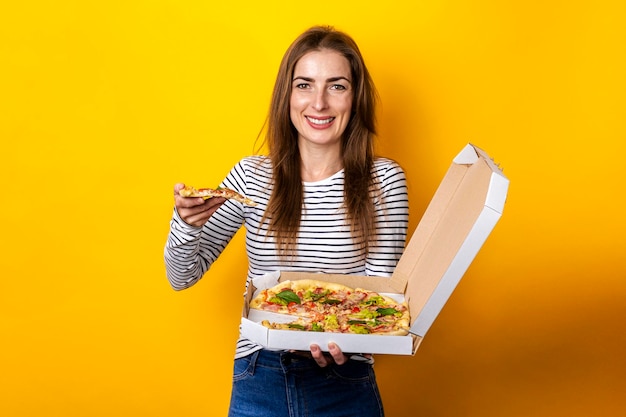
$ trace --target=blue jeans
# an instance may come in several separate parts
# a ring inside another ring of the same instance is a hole
[[[228,417],[384,417],[383,408],[372,365],[354,360],[350,360],[342,365],[332,365],[322,368],[309,356],[298,353],[280,352],[261,350],[246,357],[235,360],[232,394]]]

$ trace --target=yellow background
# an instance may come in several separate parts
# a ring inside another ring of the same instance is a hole
[[[354,35],[361,47],[382,97],[379,151],[404,165],[410,182],[412,232],[453,157],[468,141],[488,151],[512,182],[504,215],[414,357],[377,356],[376,369],[389,416],[617,416],[626,414],[626,319],[626,229],[624,196],[626,173],[626,9],[624,1],[513,1],[483,0],[292,2],[162,0],[158,1],[26,1],[3,2],[0,8],[0,177],[2,229],[0,255],[0,416],[222,416],[228,407],[232,361],[246,265],[241,233],[199,285],[179,293],[168,288],[161,256],[172,208],[172,186],[177,181],[209,186],[218,183],[237,160],[254,152],[256,137],[263,124],[278,63],[290,41],[310,25],[327,22]]]

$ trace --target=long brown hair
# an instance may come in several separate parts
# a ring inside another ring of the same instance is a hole
[[[299,59],[309,52],[327,49],[339,52],[348,60],[352,71],[353,107],[351,117],[342,138],[342,157],[344,172],[344,202],[354,242],[366,252],[374,231],[374,215],[372,167],[374,158],[375,108],[377,93],[358,46],[350,36],[329,26],[315,26],[301,34],[290,46],[282,59],[273,92],[267,124],[266,139],[273,168],[273,189],[264,218],[269,221],[269,233],[276,238],[279,252],[283,257],[295,254],[296,241],[300,225],[304,197],[301,173],[301,162],[297,139],[298,134],[291,121],[289,107],[294,69]]]

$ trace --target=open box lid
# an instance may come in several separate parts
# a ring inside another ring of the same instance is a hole
[[[407,246],[394,272],[392,279],[399,285],[406,283],[405,296],[409,304],[412,318],[411,333],[423,337],[430,327],[466,271],[501,216],[506,198],[509,182],[500,169],[483,151],[469,143],[455,158],[425,212]]]

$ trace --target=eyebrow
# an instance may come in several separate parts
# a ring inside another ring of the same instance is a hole
[[[346,82],[351,83],[351,81],[347,78],[343,76],[336,76],[338,77],[333,77],[326,79],[326,82],[334,82],[342,80],[348,81]],[[312,82],[316,81],[312,78],[303,76],[297,76],[292,79],[292,81],[301,80],[309,82]]]

